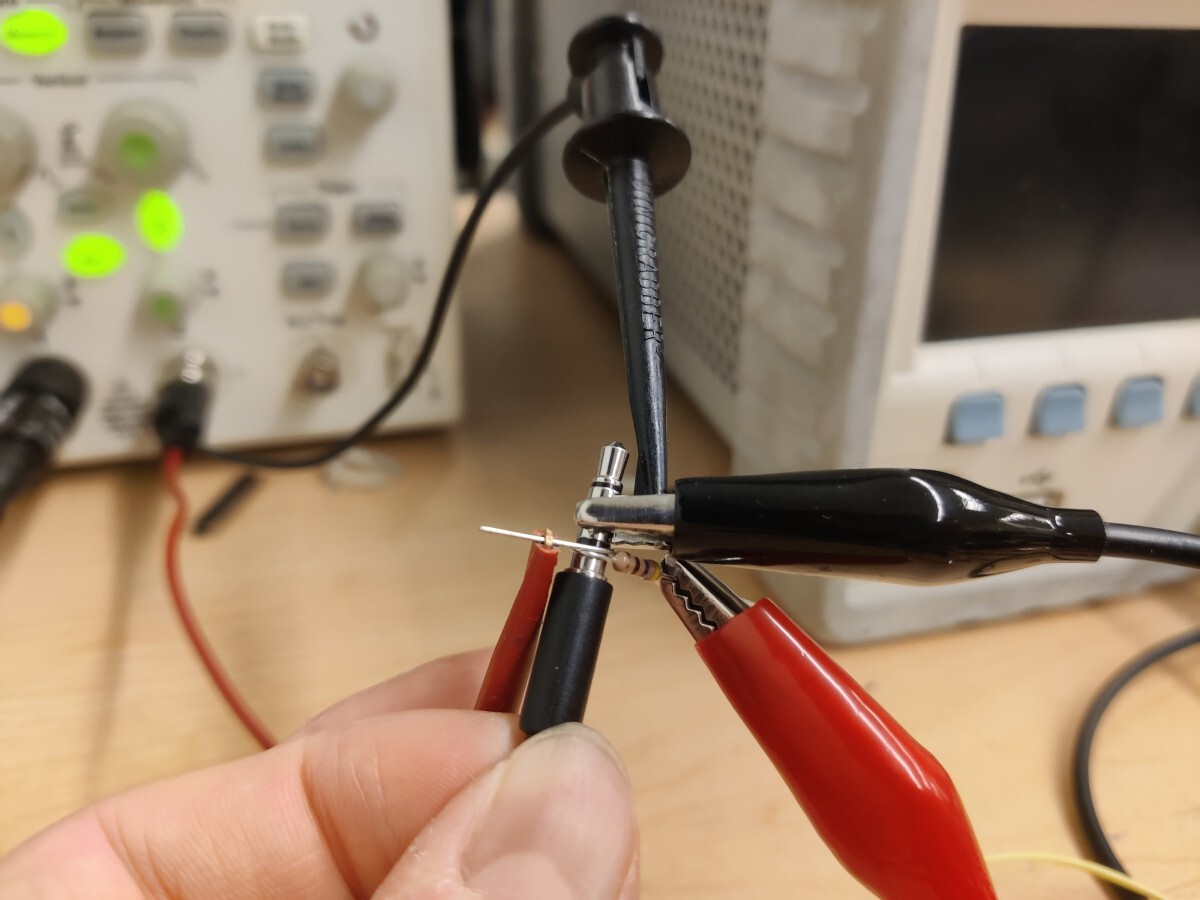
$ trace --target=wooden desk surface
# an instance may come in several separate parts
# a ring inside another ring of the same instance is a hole
[[[615,438],[631,442],[616,319],[557,250],[518,234],[512,204],[502,203],[489,217],[464,279],[467,414],[456,429],[379,442],[402,466],[402,475],[379,492],[332,491],[313,473],[270,473],[260,491],[218,536],[188,541],[183,560],[193,600],[215,646],[256,708],[277,732],[286,732],[337,699],[437,655],[493,642],[527,552],[520,543],[477,534],[478,524],[571,532],[573,505],[589,481],[600,445]],[[0,531],[0,850],[93,798],[143,781],[222,761],[254,749],[206,680],[169,609],[158,562],[167,509],[153,467],[123,466],[60,473]],[[1067,754],[1081,713],[1103,679],[1143,647],[1200,623],[1200,583],[1192,581],[1094,607],[870,647],[837,650],[836,657],[942,760],[958,784],[985,851],[1033,849],[1078,853],[1066,804]],[[620,581],[587,718],[624,753],[635,785],[642,828],[644,895],[651,898],[865,897],[824,849],[772,769],[710,681],[681,626],[650,584]],[[1200,897],[1200,657],[1193,652],[1146,675],[1116,704],[1097,742],[1098,805],[1134,873],[1176,898]],[[677,477],[726,471],[728,453],[686,400],[672,395],[672,471]],[[1007,864],[996,872],[1002,897],[1103,897],[1087,877],[1054,868]],[[232,478],[229,466],[197,462],[185,475],[195,505],[214,497]],[[735,583],[749,594],[757,589],[749,577]]]

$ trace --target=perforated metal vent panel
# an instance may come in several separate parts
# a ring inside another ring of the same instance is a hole
[[[746,246],[755,156],[761,135],[760,108],[768,0],[641,0],[631,5],[662,36],[668,61],[658,79],[662,106],[692,138],[693,164],[682,185],[659,202],[660,258],[666,331],[675,347],[684,344],[710,369],[711,376],[732,395],[737,391],[737,355],[740,344],[742,294],[747,272]]]

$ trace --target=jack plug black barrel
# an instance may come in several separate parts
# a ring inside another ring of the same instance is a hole
[[[541,635],[520,717],[520,726],[525,733],[531,735],[563,723],[582,721],[598,657],[602,635],[613,591],[612,584],[603,579],[574,570],[564,570],[555,576]]]
[[[520,716],[521,727],[529,735],[569,721],[582,721],[595,669],[612,590],[604,576],[611,547],[611,533],[603,529],[584,528],[579,531],[578,543],[596,548],[595,553],[575,551],[569,568],[555,576]],[[618,441],[604,447],[589,492],[591,498],[612,498],[621,495],[623,477],[629,454]]]
[[[165,381],[160,387],[152,418],[153,428],[163,448],[180,448],[187,454],[194,452],[205,432],[212,395],[213,367],[211,362],[201,350],[188,349],[170,367]]]

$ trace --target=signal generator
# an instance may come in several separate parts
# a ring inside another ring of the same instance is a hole
[[[1200,6],[1186,0],[1095,0],[641,0],[609,7],[633,10],[662,35],[667,60],[658,83],[662,106],[692,138],[693,162],[690,178],[659,204],[661,279],[667,361],[674,374],[730,442],[739,473],[867,466],[934,468],[1051,505],[1096,508],[1105,518],[1194,531],[1200,528],[1200,171]],[[1062,566],[933,590],[875,583],[767,576],[793,615],[827,640],[864,640],[1114,594],[1162,577],[1151,565],[1107,559],[1085,571]],[[607,284],[612,266],[603,212],[576,197],[560,176],[560,145],[542,152],[539,176],[526,186],[525,206]],[[598,10],[593,3],[535,3],[536,47],[518,58],[517,107],[532,110],[557,95],[568,76],[553,48]]]
[[[407,370],[427,322],[439,272],[453,240],[453,167],[448,12],[443,4],[406,0],[228,0],[224,2],[0,2],[0,381],[33,356],[57,355],[79,366],[90,384],[91,401],[60,455],[66,463],[149,455],[156,449],[146,426],[148,404],[183,352],[203,352],[216,384],[208,442],[217,447],[310,439],[348,431],[376,407]],[[453,317],[422,385],[387,423],[390,428],[425,426],[452,421],[460,408],[458,329]]]

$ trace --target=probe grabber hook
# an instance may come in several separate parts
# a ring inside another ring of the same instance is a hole
[[[690,164],[690,143],[681,129],[663,115],[659,109],[655,77],[662,63],[663,47],[657,35],[632,16],[609,16],[592,23],[574,36],[567,54],[572,77],[568,97],[583,122],[566,145],[562,162],[567,178],[578,191],[593,200],[608,202],[622,337],[625,354],[628,389],[638,453],[635,493],[661,493],[667,489],[667,439],[663,339],[657,265],[655,197],[671,189],[682,179]]]

